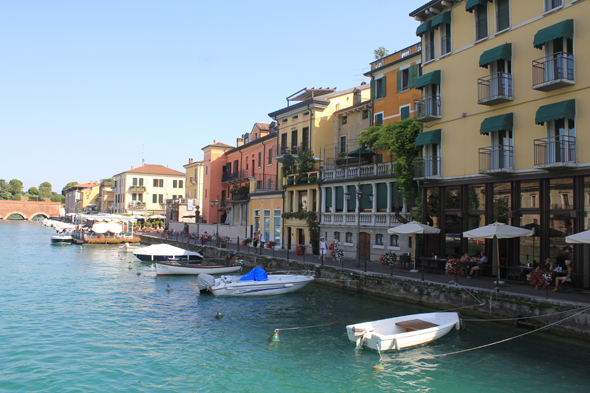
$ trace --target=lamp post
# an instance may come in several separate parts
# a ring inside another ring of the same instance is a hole
[[[217,195],[217,199],[215,200],[211,200],[210,202],[211,206],[216,206],[217,216],[217,221],[216,219],[217,227],[216,231],[217,243],[217,247],[219,247],[219,231],[218,233],[219,227],[219,195]]]

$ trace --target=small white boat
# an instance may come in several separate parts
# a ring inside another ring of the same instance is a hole
[[[51,243],[53,244],[68,245],[72,243],[73,242],[73,238],[71,235],[67,234],[58,234],[51,237]]]
[[[299,290],[313,280],[313,276],[306,274],[297,275],[289,274],[273,274],[267,275],[263,268],[256,268],[244,276],[225,276],[215,279],[215,285],[210,288],[211,292],[217,296],[248,296],[271,295],[290,293]]]
[[[447,334],[454,326],[458,331],[460,328],[460,321],[457,312],[439,312],[433,313],[416,314],[356,324],[346,326],[348,337],[358,348],[365,347],[382,351],[391,351],[428,343],[437,339]]]
[[[205,264],[200,261],[187,261],[173,262],[161,261],[159,262],[155,262],[156,274],[157,276],[172,275],[197,275],[205,273],[210,274],[219,274],[234,273],[240,271],[243,267],[240,265],[229,266],[217,264]]]
[[[187,261],[201,261],[205,258],[198,252],[190,251],[167,244],[157,244],[133,250],[133,254],[142,261],[178,262]]]
[[[141,247],[140,243],[135,243],[131,244],[127,242],[122,246],[119,248],[123,248],[125,252],[132,252],[136,250]]]

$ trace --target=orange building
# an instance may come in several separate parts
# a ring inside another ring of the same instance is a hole
[[[224,153],[229,150],[233,149],[233,146],[213,140],[213,143],[203,148],[204,155],[203,164],[204,169],[203,180],[203,205],[201,209],[201,214],[205,223],[217,223],[217,213],[215,206],[211,206],[211,201],[217,200],[218,196],[221,197],[223,188],[220,180],[225,169],[226,161],[226,157]]]

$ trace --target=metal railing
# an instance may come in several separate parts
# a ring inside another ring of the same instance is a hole
[[[304,144],[297,145],[287,144],[280,144],[278,149],[279,155],[289,154],[294,155],[298,155],[299,152],[308,148],[309,148],[309,144],[308,143],[304,143]]]
[[[494,74],[478,79],[478,104],[491,103],[496,103],[513,100],[512,75],[507,73],[494,73]]]
[[[132,201],[128,203],[128,207],[131,208],[141,208],[145,207],[145,202],[136,201]]]
[[[441,160],[440,156],[425,156],[425,157],[414,159],[414,179],[422,179],[437,178],[441,176]]]
[[[347,179],[380,176],[393,176],[394,163],[381,163],[377,164],[370,164],[349,166],[349,167],[330,170],[324,170],[322,176],[322,180],[326,181],[330,180]]]
[[[234,201],[247,201],[249,198],[249,194],[245,193],[239,193],[241,194],[233,193],[235,194],[231,194],[231,200]]]
[[[420,99],[416,99],[414,102],[416,114],[415,120],[424,120],[439,119],[441,116],[441,103],[440,96],[436,95],[428,95],[423,97]]]
[[[230,182],[242,180],[248,178],[248,171],[243,170],[241,171],[235,171],[231,173],[226,173],[222,174],[222,180],[221,178],[222,183],[226,182]]]
[[[278,190],[277,179],[276,175],[259,174],[255,174],[256,186],[256,191],[273,191]]]
[[[575,83],[574,76],[574,56],[571,54],[563,52],[559,52],[539,59],[533,60],[532,64],[533,70],[533,89],[539,89],[556,84],[570,85]]]
[[[496,172],[505,172],[514,170],[514,147],[507,145],[498,145],[479,149],[479,173]]]
[[[146,187],[144,186],[138,186],[134,185],[129,187],[129,191],[134,192],[144,192],[146,191]]]
[[[198,178],[196,177],[191,177],[190,176],[189,181],[191,184],[196,185],[198,182]]]
[[[534,153],[535,151],[534,165],[538,167],[566,164],[575,164],[577,159],[576,150],[576,137],[561,135],[557,136],[537,139],[534,140]]]

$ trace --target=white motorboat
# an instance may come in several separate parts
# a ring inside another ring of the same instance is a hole
[[[142,246],[138,243],[133,243],[131,244],[127,242],[122,246],[119,248],[123,248],[125,252],[132,252],[140,248]]]
[[[215,279],[215,285],[210,288],[214,295],[219,296],[229,295],[230,296],[248,296],[271,295],[290,293],[299,290],[313,280],[313,276],[306,274],[295,275],[293,274],[272,274],[268,275],[264,269],[258,267],[254,269],[245,276],[225,276]]]
[[[459,315],[455,312],[440,312],[432,313],[416,314],[356,324],[346,326],[348,337],[359,348],[364,346],[375,350],[386,351],[400,350],[409,347],[428,343],[437,339],[447,334],[454,326],[458,331],[460,327]]]
[[[198,252],[191,251],[166,244],[157,244],[146,247],[138,248],[133,250],[133,254],[142,261],[178,262],[189,261],[203,261],[203,256]]]
[[[240,271],[243,267],[240,265],[234,265],[228,266],[221,264],[207,264],[202,261],[188,261],[163,261],[155,262],[156,274],[157,276],[172,275],[197,275],[205,273],[210,274],[219,274],[234,273]]]
[[[51,237],[51,243],[53,244],[68,245],[72,243],[73,242],[73,238],[70,234],[64,233],[60,233],[62,234],[58,234]]]

